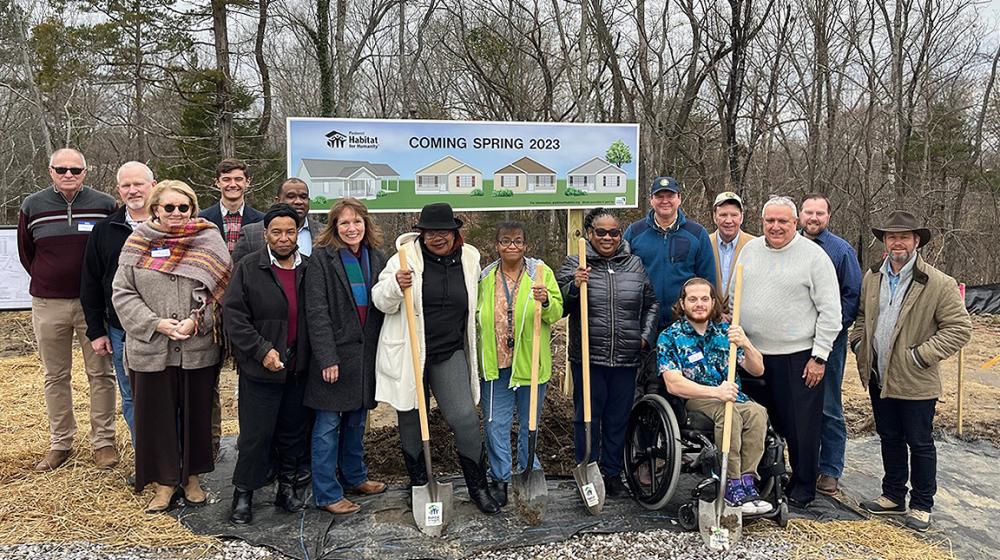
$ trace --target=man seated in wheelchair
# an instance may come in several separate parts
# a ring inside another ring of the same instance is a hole
[[[686,400],[687,411],[703,413],[714,421],[715,441],[720,445],[723,439],[723,421],[726,402],[734,402],[733,425],[729,453],[725,499],[731,505],[740,507],[745,514],[768,513],[774,506],[761,498],[755,485],[758,465],[763,455],[768,421],[766,409],[748,398],[742,389],[738,375],[735,384],[727,382],[729,343],[737,345],[737,363],[748,373],[756,377],[762,376],[764,370],[762,354],[752,345],[740,326],[731,326],[723,320],[723,308],[712,284],[703,278],[692,278],[683,285],[679,299],[673,306],[674,322],[659,335],[657,352],[658,366],[668,392]]]

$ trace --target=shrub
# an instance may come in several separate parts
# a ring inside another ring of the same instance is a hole
[[[492,194],[492,196],[497,197],[513,197],[513,191],[509,189],[495,189]]]
[[[587,194],[584,191],[571,187],[567,187],[565,190],[565,196],[583,196]]]
[[[322,196],[319,196],[312,198],[311,203],[314,204],[322,206],[322,205],[326,205],[330,202],[329,201],[326,197]]]
[[[379,190],[376,195],[376,199],[380,199],[390,194],[390,192],[388,191],[383,190]]]
[[[475,188],[477,189],[473,189],[470,193],[470,196],[484,196],[484,191],[480,188]]]

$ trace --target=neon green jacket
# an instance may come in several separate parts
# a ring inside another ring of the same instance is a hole
[[[552,270],[539,259],[526,258],[526,273],[522,275],[517,292],[514,314],[514,350],[512,364],[511,387],[530,385],[531,363],[531,344],[534,319],[534,300],[531,287],[534,282],[535,266],[540,263],[543,281],[548,291],[548,307],[542,307],[540,342],[539,384],[547,382],[551,376],[552,363],[550,343],[550,325],[562,318],[563,308],[562,295]],[[499,261],[495,261],[486,267],[481,274],[478,289],[477,319],[479,339],[478,344],[480,374],[485,381],[493,381],[499,378],[498,370],[494,308],[497,269],[499,271]]]

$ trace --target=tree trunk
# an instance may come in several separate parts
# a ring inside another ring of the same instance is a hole
[[[232,95],[232,80],[230,72],[229,59],[228,26],[227,0],[212,0],[212,14],[217,73],[216,84],[216,99],[215,103],[218,116],[218,135],[220,155],[223,158],[235,157],[235,144],[233,124]]]
[[[255,46],[254,51],[256,63],[260,74],[263,106],[257,132],[258,137],[263,141],[267,134],[272,116],[272,90],[269,66],[264,56],[264,44],[267,27],[268,13],[270,0],[259,0],[259,13],[255,39]]]

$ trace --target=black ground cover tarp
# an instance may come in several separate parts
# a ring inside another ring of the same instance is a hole
[[[990,284],[978,286],[966,286],[965,302],[967,310],[972,314],[990,314],[995,315],[1000,314],[1000,284]]]
[[[255,545],[269,547],[299,559],[346,559],[461,558],[484,550],[496,550],[563,541],[578,533],[604,533],[666,529],[681,530],[675,521],[676,508],[688,498],[698,479],[695,475],[683,475],[673,501],[662,511],[648,511],[631,499],[608,499],[601,516],[590,516],[583,506],[572,478],[548,479],[549,499],[543,523],[537,527],[528,527],[510,504],[501,514],[492,517],[481,514],[469,500],[461,477],[452,477],[455,489],[455,515],[442,538],[436,540],[417,531],[406,503],[406,490],[395,484],[386,494],[357,499],[364,507],[358,514],[336,517],[311,507],[299,514],[289,514],[273,506],[273,487],[256,492],[254,498],[254,523],[240,528],[227,522],[232,493],[231,477],[235,459],[234,438],[228,438],[215,471],[202,477],[213,496],[212,503],[202,508],[175,510],[175,515],[195,533],[240,539]],[[833,500],[822,497],[805,511],[793,512],[793,516],[821,519],[858,519],[857,514]]]

